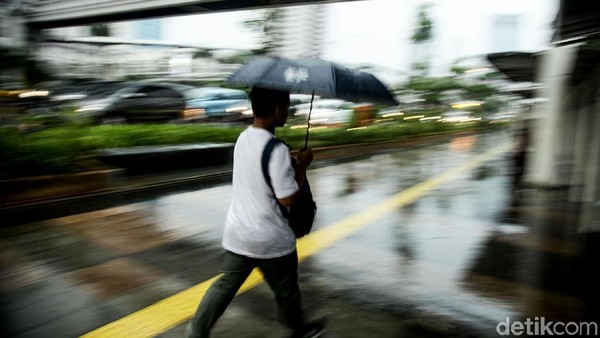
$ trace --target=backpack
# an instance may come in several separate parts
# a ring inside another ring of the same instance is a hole
[[[272,138],[266,145],[262,155],[262,171],[266,182],[270,188],[283,215],[288,219],[289,225],[294,232],[297,238],[303,237],[311,231],[316,213],[317,207],[313,197],[309,183],[306,177],[304,183],[300,189],[297,196],[289,210],[278,202],[274,192],[268,170],[268,166],[272,152],[275,146],[282,141],[276,138]],[[297,166],[296,160],[292,158],[292,164],[295,170]]]

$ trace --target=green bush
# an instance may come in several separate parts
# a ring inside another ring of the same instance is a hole
[[[0,128],[0,179],[37,175],[69,173],[92,169],[102,164],[93,160],[97,151],[101,149],[141,146],[187,144],[211,142],[218,143],[234,143],[244,127],[215,126],[198,124],[178,125],[147,124],[142,125],[112,125],[94,126],[68,125],[44,129],[40,131],[27,133],[5,127]],[[313,148],[339,145],[382,141],[417,135],[425,135],[481,128],[481,125],[453,125],[433,122],[429,123],[410,122],[351,129],[343,127],[310,130],[309,147]],[[307,129],[293,129],[285,127],[277,129],[277,135],[297,150],[303,147]]]
[[[13,130],[2,128],[0,131],[0,179],[15,177],[31,176],[35,175],[67,173],[79,171],[82,169],[77,166],[76,161],[79,157],[79,144],[78,139],[69,136],[64,138],[48,138],[33,134],[21,134]]]

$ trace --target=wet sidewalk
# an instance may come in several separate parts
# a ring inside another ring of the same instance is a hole
[[[598,256],[598,239],[588,225],[598,221],[598,208],[568,203],[565,190],[510,189],[506,153],[468,165],[506,139],[503,135],[471,135],[340,161],[333,159],[314,167],[309,173],[319,209],[315,231],[307,241],[299,242],[299,251],[307,254],[300,266],[300,280],[305,305],[313,316],[326,316],[329,320],[327,337],[498,337],[497,325],[510,317],[510,322],[540,319],[567,322],[591,321],[598,313],[597,278],[592,274]],[[229,183],[216,183],[201,189],[170,193],[140,201],[1,229],[0,244],[2,337],[49,337],[106,336],[99,329],[120,319],[140,334],[170,317],[179,316],[180,321],[157,334],[161,337],[181,337],[189,307],[181,315],[177,306],[160,304],[217,275],[222,255],[221,230],[230,194]],[[285,337],[287,332],[276,323],[273,296],[263,283],[250,288],[236,298],[214,329],[214,337]],[[162,316],[145,318],[143,310],[154,309]],[[200,301],[196,294],[188,300],[193,305]]]

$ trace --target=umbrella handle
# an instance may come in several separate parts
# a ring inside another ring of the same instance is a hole
[[[305,139],[305,144],[304,149],[307,149],[308,138],[310,125],[310,118],[312,111],[314,96],[315,92],[313,89],[312,94],[311,100],[310,102],[310,106],[307,123],[307,127]]]

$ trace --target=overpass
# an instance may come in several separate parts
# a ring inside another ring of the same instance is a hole
[[[298,0],[46,0],[33,3],[28,14],[24,15],[28,27],[34,31],[45,29],[120,21],[176,16],[239,10],[298,5],[329,3],[345,1],[357,1],[355,0],[308,0],[304,1]]]

